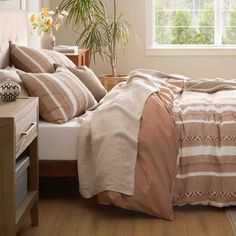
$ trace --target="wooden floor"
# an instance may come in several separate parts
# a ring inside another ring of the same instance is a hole
[[[26,220],[22,228],[17,236],[173,236],[234,236],[233,232],[224,210],[208,207],[199,207],[195,206],[178,208],[175,209],[175,217],[174,221],[170,222],[148,216],[144,214],[136,213],[109,206],[101,206],[97,204],[95,199],[89,200],[82,199],[77,193],[73,181],[57,181],[55,183],[48,181],[42,181],[40,187],[41,191],[40,198],[40,226],[35,228],[30,227],[29,219]],[[60,184],[60,188],[56,187]]]

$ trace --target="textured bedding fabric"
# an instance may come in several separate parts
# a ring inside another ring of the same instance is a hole
[[[49,50],[32,48],[28,47],[15,45],[11,45],[10,51],[10,55],[11,63],[17,68],[21,70],[26,72],[37,73],[52,73],[55,71],[54,67],[54,63],[58,64],[62,66],[66,66],[75,67],[75,64],[63,54],[55,51]]]
[[[150,76],[144,76],[140,74],[131,75],[127,83],[122,86],[118,86],[104,97],[103,103],[89,116],[85,118],[79,130],[78,157],[78,169],[80,185],[80,191],[83,196],[88,198],[106,190],[111,190],[121,192],[125,194],[132,195],[134,190],[134,175],[137,152],[139,125],[142,114],[143,107],[148,96],[159,89],[158,85],[160,82],[156,81],[156,83],[152,80]],[[120,153],[126,153],[126,155],[120,155]],[[139,93],[138,101],[136,103],[137,97]]]
[[[95,122],[97,110],[89,114],[81,126],[79,136],[79,148],[89,150],[84,156],[79,153],[78,160],[80,188],[81,194],[85,197],[91,197],[96,194],[100,203],[112,204],[128,209],[140,211],[167,219],[173,219],[172,205],[197,204],[210,204],[216,206],[234,205],[236,201],[236,99],[235,81],[215,80],[194,81],[176,78],[153,71],[142,71],[142,76],[138,73],[133,73],[129,82],[124,86],[114,88],[113,93],[119,91],[119,99],[124,98],[123,103],[117,99],[109,100],[109,93],[104,97],[107,102],[107,109],[99,123]],[[147,96],[147,101],[138,105],[143,107],[140,122],[140,128],[136,138],[133,127],[137,122],[131,122],[134,116],[132,112],[132,103],[136,105],[139,101],[139,95],[143,92],[134,89],[132,82],[132,77],[141,87],[143,78],[147,78],[153,81],[158,88],[151,96]],[[122,88],[130,90],[135,99],[123,95]],[[123,150],[123,144],[127,141],[128,136],[135,145],[126,146]],[[108,111],[116,109],[116,118],[112,118]],[[118,130],[114,129],[114,133],[107,133],[111,127],[118,127]],[[112,142],[114,135],[118,137],[116,145]],[[121,109],[123,104],[127,104],[126,109]],[[97,125],[103,127],[96,132]],[[136,158],[134,149],[138,146]],[[102,104],[99,109],[103,110]]]
[[[55,74],[45,73],[27,73],[19,72],[20,76],[31,96],[39,97],[39,112],[41,117],[45,120],[52,123],[64,123],[68,121],[74,117],[84,113],[88,109],[93,106],[97,104],[97,103],[90,91],[86,87],[74,74],[67,70],[68,71],[53,73]]]
[[[77,154],[78,132],[80,124],[78,116],[76,117],[66,123],[62,124],[54,124],[50,123],[40,120],[39,125],[39,129],[38,148],[39,152],[38,153],[40,160],[77,160]]]
[[[221,78],[209,79],[201,78],[203,79],[194,80],[190,80],[186,81],[185,86],[185,91],[203,92],[208,93],[213,93],[222,90],[236,90],[236,79],[226,80]]]
[[[180,98],[175,101],[174,106],[174,117],[177,129],[179,144],[178,170],[174,193],[174,204],[182,205],[185,204],[194,204],[199,203],[219,206],[236,205],[236,80],[227,81],[218,79],[216,80],[208,80],[190,81],[185,84],[187,89]],[[201,91],[211,91],[214,93],[202,93]]]
[[[164,101],[165,96],[169,97],[170,90],[161,88],[160,92],[153,94],[148,98],[143,111],[138,139],[138,152],[135,170],[135,178],[134,193],[131,197],[114,191],[108,191],[98,196],[99,203],[108,203],[110,202],[117,206],[127,209],[143,212],[156,216],[170,220],[173,219],[172,200],[173,183],[175,179],[176,163],[178,148],[177,136],[174,122],[169,112],[170,108],[170,100]]]
[[[66,66],[67,69],[71,71],[74,75],[76,75],[81,82],[86,86],[93,95],[98,102],[105,96],[106,92],[106,90],[105,89],[96,75],[91,69],[86,66],[72,67]],[[58,67],[57,63],[56,65],[55,63],[54,67],[57,68],[57,71],[63,70],[63,67]]]
[[[158,130],[160,122],[167,122],[161,126],[170,129],[170,134],[175,134],[174,123],[170,116],[169,111],[171,107],[168,106],[180,90],[175,86],[164,86],[165,81],[149,74],[136,71],[130,74],[127,83],[116,87],[104,97],[104,101],[100,105],[94,112],[88,113],[79,129],[78,158],[78,168],[80,187],[80,191],[83,197],[88,198],[105,191],[109,191],[118,192],[130,196],[134,195],[134,198],[125,199],[120,201],[112,200],[115,205],[123,206],[125,208],[141,211],[168,219],[172,219],[172,210],[171,206],[172,202],[171,194],[177,154],[176,142],[177,138],[173,137],[174,142],[169,142],[168,150],[163,144],[163,139],[158,141],[160,133],[164,130]],[[140,120],[142,116],[143,109],[149,96],[156,91],[160,99],[152,103],[154,119],[158,113],[163,113],[159,120],[156,120],[156,130],[151,126],[152,122],[150,113],[151,109],[149,108],[145,115],[145,124],[142,125],[147,128],[143,133],[143,146],[138,148],[138,135],[140,131]],[[158,160],[163,171],[157,172],[154,179],[149,173],[152,173],[153,168],[151,164],[158,165]],[[140,162],[140,166],[136,167],[136,162],[138,151],[142,151]],[[153,208],[154,199],[162,199],[157,207]],[[149,168],[143,173],[145,161]],[[147,194],[153,193],[147,202]],[[150,158],[149,166],[146,158]],[[152,192],[153,187],[156,187],[156,191]],[[154,154],[156,150],[158,152],[156,156]],[[158,146],[162,150],[157,150]]]

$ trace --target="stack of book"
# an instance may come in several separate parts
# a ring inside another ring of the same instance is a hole
[[[74,53],[78,52],[78,46],[61,45],[57,45],[59,46],[54,46],[54,50],[62,53]]]

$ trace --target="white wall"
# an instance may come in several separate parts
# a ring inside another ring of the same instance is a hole
[[[0,9],[7,10],[26,10],[29,12],[37,12],[40,10],[41,4],[40,6],[41,2],[40,0],[13,0],[9,1],[0,1]],[[36,36],[30,36],[29,34],[28,41],[28,45],[32,47],[37,47],[38,45],[38,37]]]
[[[50,0],[41,0],[41,7],[48,7],[50,10],[51,6]]]
[[[40,0],[0,0],[0,9],[5,10],[25,10],[38,12],[40,8]],[[48,0],[44,0],[42,1],[46,1]]]
[[[203,77],[215,77],[236,78],[236,56],[145,56],[145,0],[120,0],[121,4],[128,6],[127,15],[127,20],[140,39],[139,45],[136,44],[132,38],[128,47],[126,48],[124,54],[121,49],[120,55],[119,64],[120,73],[127,73],[136,68],[150,68],[165,71],[171,73],[183,74],[194,78]],[[71,27],[64,26],[56,35],[57,44],[74,44],[77,37],[75,33],[73,33]],[[90,65],[98,74],[110,72],[108,63],[104,63],[98,58],[95,65]],[[51,0],[51,6],[53,10],[58,5],[60,1],[56,0]]]
[[[22,5],[22,1],[25,1],[23,0],[13,0],[9,1],[0,1],[0,9],[3,10],[17,10],[21,9]]]

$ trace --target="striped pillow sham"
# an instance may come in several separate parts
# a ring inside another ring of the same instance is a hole
[[[51,73],[55,72],[53,64],[56,63],[60,65],[66,66],[70,66],[75,67],[74,63],[67,58],[66,56],[61,53],[54,51],[42,49],[37,49],[23,46],[11,45],[10,56],[11,63],[17,68],[26,72],[37,73]]]
[[[106,90],[96,75],[91,69],[86,66],[73,67],[67,66],[66,65],[66,69],[70,70],[73,74],[77,76],[80,81],[88,88],[98,102],[106,95]],[[57,69],[57,71],[61,71],[65,68],[58,66],[60,65],[54,65],[55,69]]]
[[[48,122],[55,123],[64,123],[68,121],[72,118],[79,115],[84,113],[88,109],[97,103],[90,91],[84,86],[82,82],[78,80],[76,76],[69,71],[64,72],[60,72],[52,74],[48,73],[25,73],[19,72],[20,76],[31,96],[35,96],[39,97],[39,111],[42,118]]]
[[[53,63],[59,64],[61,66],[65,66],[76,67],[76,65],[67,57],[62,53],[55,51],[51,50],[41,49],[45,54],[53,60]]]

